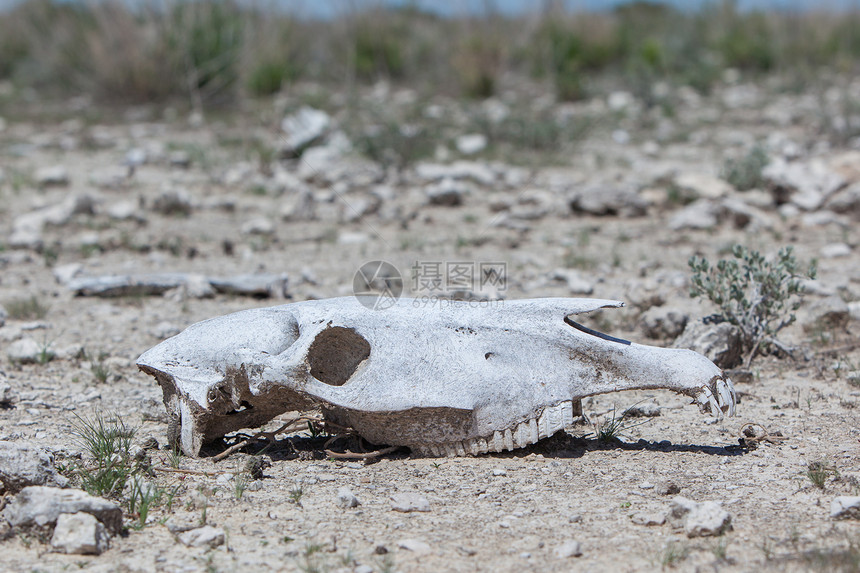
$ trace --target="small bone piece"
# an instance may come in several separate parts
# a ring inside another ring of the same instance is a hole
[[[257,427],[285,412],[318,408],[330,422],[353,429],[371,443],[406,446],[419,455],[444,456],[497,452],[526,446],[560,431],[574,421],[574,411],[583,397],[622,390],[666,388],[692,397],[702,410],[716,416],[733,415],[736,399],[731,381],[708,359],[694,351],[645,346],[595,332],[573,321],[572,316],[604,308],[618,308],[624,304],[613,300],[555,298],[488,302],[437,301],[436,305],[403,298],[385,310],[372,310],[353,297],[309,301],[243,311],[198,323],[144,353],[136,362],[141,370],[155,377],[163,391],[165,405],[173,420],[168,438],[190,456],[198,456],[202,445],[239,429]]]

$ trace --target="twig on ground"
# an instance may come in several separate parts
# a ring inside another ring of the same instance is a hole
[[[222,460],[256,440],[263,438],[270,442],[274,441],[276,435],[282,433],[289,431],[296,431],[304,428],[300,423],[311,421],[319,421],[319,418],[306,416],[302,416],[286,423],[274,431],[261,431],[231,446],[224,451],[214,456],[213,460],[217,462]]]

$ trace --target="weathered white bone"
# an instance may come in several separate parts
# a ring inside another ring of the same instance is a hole
[[[564,428],[574,420],[574,407],[583,397],[621,390],[666,388],[691,396],[705,413],[734,415],[735,395],[731,381],[708,359],[694,351],[645,346],[600,334],[576,323],[568,317],[602,308],[621,307],[624,303],[608,300],[559,298],[485,302],[438,301],[435,305],[404,298],[386,310],[371,310],[351,296],[248,310],[200,322],[144,353],[137,361],[141,370],[154,376],[162,387],[165,405],[173,418],[169,438],[188,455],[197,456],[202,445],[239,429],[256,427],[287,411],[321,408],[327,420],[353,428],[371,443],[407,446],[421,455],[463,455],[509,450],[531,444]]]

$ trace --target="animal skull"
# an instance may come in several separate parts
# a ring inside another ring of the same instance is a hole
[[[694,351],[644,346],[595,332],[571,320],[570,316],[604,308],[621,307],[624,303],[609,300],[556,298],[487,302],[421,301],[403,298],[386,310],[371,310],[353,296],[247,310],[197,323],[144,353],[136,362],[141,370],[154,376],[162,387],[165,404],[173,419],[169,438],[189,456],[198,456],[202,445],[239,429],[259,426],[287,411],[321,408],[326,419],[352,428],[372,443],[407,446],[422,455],[463,455],[509,450],[531,444],[568,426],[582,397],[622,390],[666,388],[693,397],[702,410],[716,416],[733,415],[736,399],[731,381],[708,359]]]

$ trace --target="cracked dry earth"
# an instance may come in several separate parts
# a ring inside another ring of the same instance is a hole
[[[845,373],[860,366],[857,320],[829,330],[803,330],[803,318],[782,337],[804,349],[795,360],[761,356],[753,364],[751,379],[734,384],[740,399],[736,417],[717,420],[702,416],[688,398],[659,390],[602,395],[584,401],[583,410],[594,424],[635,403],[658,405],[659,413],[621,431],[620,442],[598,442],[589,423],[578,424],[531,447],[508,453],[458,458],[419,458],[401,450],[372,462],[327,459],[323,439],[307,434],[282,435],[264,452],[273,463],[238,496],[234,478],[260,444],[217,462],[210,456],[178,461],[183,473],[156,471],[156,483],[177,491],[173,506],[153,508],[147,526],[112,539],[111,548],[100,556],[63,555],[23,533],[0,544],[0,569],[13,571],[647,571],[673,568],[680,571],[847,571],[857,564],[860,521],[830,519],[830,501],[838,495],[858,495],[860,441],[860,390]],[[648,338],[640,316],[652,304],[677,308],[696,319],[715,309],[688,296],[686,261],[694,252],[715,260],[735,241],[768,253],[791,243],[801,261],[819,257],[819,278],[805,305],[836,292],[849,301],[860,299],[860,237],[856,223],[802,221],[800,213],[769,217],[767,226],[746,231],[725,220],[704,229],[671,230],[666,223],[680,207],[656,201],[635,218],[571,212],[557,181],[574,186],[598,175],[586,164],[533,170],[491,164],[496,173],[516,173],[513,184],[472,185],[461,206],[428,205],[422,189],[428,184],[411,168],[393,174],[348,157],[306,179],[318,195],[333,188],[354,204],[374,186],[387,185],[379,211],[349,222],[337,195],[320,202],[315,219],[283,221],[278,214],[292,192],[249,192],[220,176],[240,159],[225,156],[185,168],[173,166],[157,150],[173,143],[218,149],[216,132],[239,127],[121,121],[97,127],[111,146],[64,145],[63,141],[84,141],[95,127],[71,123],[54,133],[32,123],[10,121],[0,140],[7,151],[24,140],[40,142],[23,153],[6,153],[0,231],[8,237],[16,217],[83,192],[95,198],[95,209],[42,229],[42,248],[4,249],[0,303],[35,296],[48,310],[42,318],[9,316],[0,331],[2,348],[24,337],[52,347],[57,357],[45,364],[16,364],[0,352],[0,365],[18,400],[0,412],[0,438],[49,449],[60,467],[69,467],[83,450],[73,437],[74,416],[113,411],[138,428],[137,442],[154,437],[162,448],[149,452],[155,466],[170,467],[166,416],[157,383],[134,368],[140,353],[193,322],[243,309],[286,302],[223,294],[197,299],[180,289],[157,296],[77,297],[54,277],[55,270],[76,262],[85,276],[176,271],[225,276],[259,272],[287,273],[292,300],[349,294],[357,265],[373,258],[390,261],[406,274],[415,261],[506,261],[508,277],[506,297],[581,296],[553,270],[572,266],[593,288],[593,296],[628,301],[628,308],[601,311],[589,324],[612,335],[657,345],[671,345],[672,338]],[[718,167],[714,147],[669,144],[654,158],[620,145],[610,152],[627,158],[624,166],[606,168],[603,178],[625,177],[645,188],[657,179],[653,172],[694,165],[713,173]],[[718,501],[732,515],[732,530],[719,537],[690,538],[670,525],[639,525],[632,516],[667,511],[676,490],[692,501]],[[215,549],[184,546],[168,529],[204,522],[226,531],[226,542]],[[91,174],[122,163],[128,149],[149,147],[151,159],[114,186],[92,183]],[[548,208],[519,225],[494,225],[498,201],[514,204],[524,195]],[[39,188],[26,180],[15,189],[10,174],[28,174],[57,163],[68,168],[68,185]],[[191,199],[187,217],[163,213],[154,207],[165,186],[183,187]],[[739,431],[746,422],[758,423],[779,440],[740,446]],[[394,511],[391,496],[416,493],[429,501],[429,511]],[[79,350],[106,356],[107,380],[99,383]],[[810,462],[824,462],[833,469],[820,489],[806,477]],[[108,215],[110,206],[132,199],[135,216],[121,221]],[[352,509],[338,506],[338,491],[346,486],[361,503]],[[848,253],[829,259],[820,253],[835,242],[848,245]],[[274,228],[257,232],[246,225],[267,216]],[[580,557],[563,551],[572,540],[580,543]],[[287,413],[265,427],[272,429],[290,417]]]

